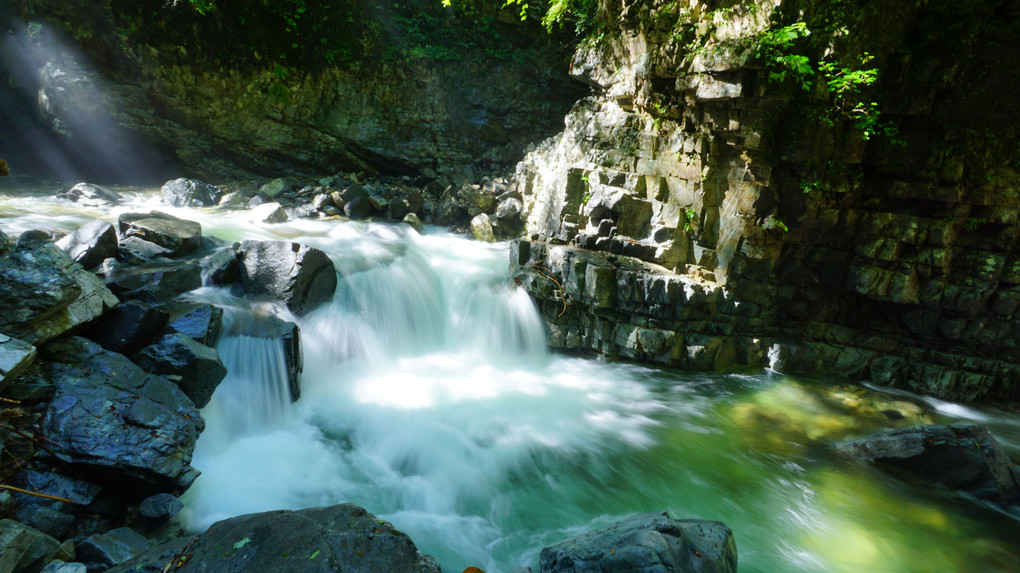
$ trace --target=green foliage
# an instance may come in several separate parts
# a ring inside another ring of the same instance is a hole
[[[984,218],[968,217],[964,222],[962,226],[963,230],[968,232],[972,232],[976,230],[982,224],[986,223],[987,219]]]
[[[684,210],[685,220],[683,230],[685,233],[690,232],[692,228],[692,224],[696,219],[697,213],[693,208],[689,207]]]

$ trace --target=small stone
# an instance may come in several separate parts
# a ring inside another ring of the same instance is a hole
[[[402,221],[412,227],[417,233],[422,233],[424,229],[424,225],[418,216],[414,212],[406,214],[403,218]]]
[[[286,222],[289,218],[285,209],[279,203],[273,202],[259,205],[250,211],[249,216],[249,220],[254,223],[264,223],[273,224]]]
[[[481,213],[474,217],[471,221],[471,229],[474,236],[477,240],[488,242],[494,242],[496,240],[492,225],[487,214]]]
[[[140,514],[144,517],[155,520],[164,521],[169,519],[179,513],[184,506],[182,502],[174,495],[167,493],[160,493],[147,498],[140,504],[139,509]]]

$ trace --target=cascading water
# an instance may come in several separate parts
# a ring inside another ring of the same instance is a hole
[[[225,308],[229,319],[217,348],[231,372],[202,413],[208,422],[192,463],[204,473],[185,495],[187,524],[199,530],[222,518],[258,511],[353,502],[392,522],[452,573],[471,565],[496,573],[536,564],[540,548],[638,512],[667,509],[674,517],[722,520],[736,532],[741,572],[873,571],[920,572],[1013,571],[1019,546],[1016,522],[942,490],[910,484],[840,458],[824,446],[825,442],[896,426],[977,418],[995,430],[1016,460],[1020,429],[1014,414],[922,401],[911,395],[831,382],[801,382],[774,373],[694,374],[566,357],[546,352],[542,323],[526,295],[506,280],[507,249],[439,234],[421,236],[402,226],[302,221],[270,226],[251,225],[239,214],[161,208],[202,223],[205,233],[229,240],[245,238],[297,240],[328,252],[341,276],[335,300],[299,320],[305,361],[300,401],[289,404],[278,361],[280,348],[251,326],[263,314],[280,314],[280,308],[236,298],[221,289],[203,288],[190,296]],[[8,234],[53,222],[37,213],[61,211],[60,226],[73,229],[83,216],[110,217],[120,213],[91,213],[35,202],[32,209],[0,200],[1,225]],[[249,390],[269,388],[274,405],[250,399]],[[896,422],[882,413],[897,411],[906,418]]]

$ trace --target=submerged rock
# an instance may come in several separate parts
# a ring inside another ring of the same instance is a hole
[[[411,539],[388,523],[375,517],[362,508],[351,503],[327,507],[292,511],[276,511],[240,516],[215,523],[191,542],[186,538],[176,539],[154,548],[112,569],[109,573],[158,573],[176,558],[183,564],[173,570],[182,572],[226,573],[241,571],[259,571],[279,573],[307,573],[343,571],[347,573],[439,573],[440,569],[433,557],[419,552]],[[185,545],[187,558],[180,558]]]
[[[566,540],[542,550],[540,557],[540,573],[597,573],[608,572],[675,573],[735,573],[737,569],[737,550],[732,531],[721,522],[698,520],[675,520],[664,512],[639,515],[598,530]]]
[[[119,193],[98,185],[83,182],[75,185],[67,190],[57,193],[56,197],[91,207],[99,207],[118,204],[123,198]]]
[[[118,240],[117,233],[112,224],[101,220],[95,220],[86,223],[73,232],[56,242],[57,246],[67,253],[76,262],[80,264],[86,269],[92,269],[100,265],[104,259],[116,256],[118,251]]]
[[[333,263],[325,253],[318,249],[299,244],[282,241],[268,241],[248,240],[242,242],[237,252],[240,264],[241,284],[247,294],[255,296],[265,296],[282,302],[293,312],[299,314],[306,313],[332,299],[337,283],[336,270]]]
[[[179,178],[165,183],[161,189],[161,197],[163,202],[169,205],[179,207],[199,207],[216,205],[220,196],[219,192],[214,186],[195,179]]]
[[[1006,508],[1020,505],[1020,476],[1001,446],[983,426],[959,424],[955,425],[936,425],[911,427],[878,434],[841,444],[839,449],[854,456],[888,467],[904,470],[952,489],[961,491]]]
[[[98,482],[114,484],[122,491],[138,490],[149,493],[182,490],[191,484],[199,472],[189,465],[196,440],[205,424],[190,399],[172,382],[146,372],[121,355],[107,351],[97,344],[84,338],[76,337],[47,345],[40,351],[41,371],[55,384],[55,394],[43,417],[42,428],[50,443],[50,449],[61,461],[77,465],[95,475]]]

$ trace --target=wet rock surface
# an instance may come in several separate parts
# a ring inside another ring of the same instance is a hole
[[[204,182],[195,179],[179,178],[165,183],[160,190],[162,201],[169,205],[177,207],[199,207],[216,205],[221,195],[217,188]]]
[[[175,380],[177,384],[194,403],[197,408],[203,408],[210,400],[216,388],[226,375],[227,371],[215,350],[181,333],[172,333],[165,335],[154,344],[144,347],[131,356],[132,361],[145,371]]]
[[[117,232],[112,224],[104,221],[96,220],[84,224],[65,237],[57,241],[56,245],[66,252],[75,262],[80,264],[86,269],[92,269],[100,265],[105,259],[116,256],[118,251],[118,241]]]
[[[155,211],[150,213],[132,213],[121,215],[118,219],[118,225],[120,233],[123,238],[137,238],[157,245],[170,251],[169,257],[177,257],[189,254],[199,249],[202,245],[202,238],[201,227],[199,223],[178,218],[167,214]]]
[[[247,240],[242,242],[237,252],[240,265],[240,282],[247,294],[257,297],[263,296],[284,302],[291,311],[301,315],[332,299],[337,282],[336,270],[331,260],[320,250],[300,244],[281,241],[263,241]]]
[[[665,512],[639,515],[599,530],[575,537],[543,549],[540,556],[540,573],[600,573],[605,571],[655,573],[735,573],[737,569],[737,550],[732,531],[721,522],[714,521],[670,519]]]
[[[102,207],[115,205],[121,202],[124,198],[118,193],[110,189],[94,184],[82,182],[77,184],[66,190],[57,193],[57,197],[86,206],[93,207]]]

